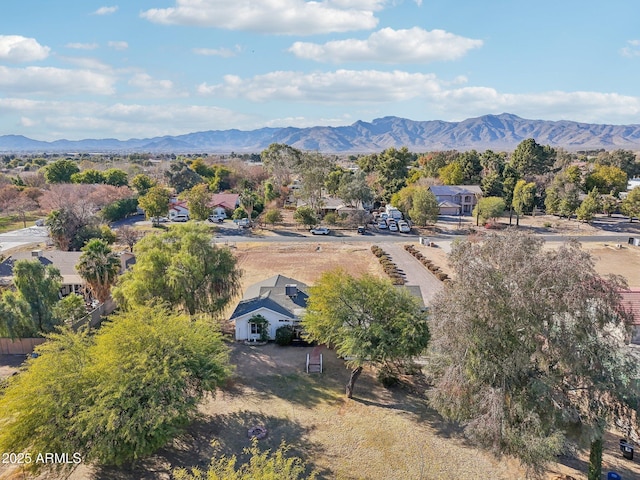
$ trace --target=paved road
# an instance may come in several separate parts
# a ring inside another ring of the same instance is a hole
[[[384,245],[385,252],[389,254],[397,267],[405,273],[406,285],[419,285],[425,305],[429,305],[435,294],[443,288],[442,282],[438,279],[400,245],[395,243],[389,243]]]
[[[49,238],[47,227],[41,227],[34,226],[0,234],[0,252],[4,252],[10,249],[40,243],[47,242]]]

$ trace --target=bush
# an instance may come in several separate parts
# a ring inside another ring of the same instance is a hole
[[[275,336],[275,343],[281,346],[286,346],[291,344],[293,340],[294,336],[294,330],[292,326],[288,325],[284,325],[276,329]]]
[[[447,274],[443,272],[439,272],[441,273],[436,274],[436,277],[439,279],[437,280],[443,281],[447,280],[449,278]]]
[[[390,368],[386,367],[382,367],[377,373],[377,380],[386,388],[391,388],[399,384],[399,379],[396,373],[391,370]]]

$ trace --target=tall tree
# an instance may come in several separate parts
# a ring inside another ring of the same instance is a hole
[[[408,213],[414,223],[421,226],[425,226],[429,223],[435,224],[437,222],[439,213],[439,208],[437,200],[434,194],[426,187],[416,187],[412,196],[412,205]]]
[[[511,157],[510,164],[518,173],[522,177],[533,175],[543,174],[549,172],[554,165],[556,156],[555,152],[551,147],[539,145],[533,138],[529,138],[519,143]]]
[[[394,363],[409,360],[423,352],[429,340],[429,332],[427,316],[414,297],[405,290],[394,287],[390,282],[368,275],[357,278],[352,277],[342,269],[324,273],[316,284],[310,288],[306,312],[302,320],[306,332],[311,339],[334,346],[338,355],[349,358],[348,365],[353,369],[346,389],[347,398],[352,398],[355,383],[365,365],[391,367]]]
[[[458,162],[454,161],[443,167],[438,171],[438,176],[442,182],[446,185],[459,185],[463,182],[464,176],[462,165]]]
[[[168,189],[160,186],[156,186],[150,188],[145,195],[141,196],[138,200],[139,205],[145,212],[146,218],[151,218],[153,222],[158,222],[159,217],[167,214],[169,209],[169,203],[171,195]]]
[[[165,176],[170,187],[174,189],[178,193],[188,190],[200,183],[204,183],[204,179],[194,171],[183,161],[179,161],[171,164],[169,170],[165,171]]]
[[[184,192],[182,194],[186,199],[190,217],[195,220],[206,220],[211,212],[210,202],[212,197],[207,184],[201,184],[196,185],[189,190]]]
[[[493,220],[501,216],[504,212],[505,208],[505,204],[504,200],[498,197],[484,197],[480,198],[473,212],[474,217],[478,218],[480,223],[484,223],[488,221]]]
[[[314,209],[308,206],[302,206],[297,208],[293,215],[293,218],[296,222],[308,227],[312,227],[318,223],[318,218]]]
[[[532,182],[527,183],[525,180],[519,180],[516,184],[513,193],[513,197],[512,204],[513,208],[516,212],[516,225],[519,226],[519,219],[521,215],[524,215],[525,211],[532,208],[535,197],[536,184]]]
[[[636,218],[640,217],[640,187],[636,187],[627,194],[621,205],[622,210],[625,215],[629,216],[629,221],[632,222],[634,217]]]
[[[92,294],[99,302],[103,303],[110,297],[111,287],[116,283],[120,269],[120,261],[117,255],[113,252],[105,241],[101,239],[91,239],[82,249],[82,253],[76,266],[76,269],[81,277],[85,280]]]
[[[0,315],[0,330],[11,337],[40,335],[44,333],[52,332],[59,322],[53,313],[53,307],[58,301],[62,278],[58,269],[49,265],[47,267],[38,261],[18,260],[13,267],[13,283],[16,291],[7,290],[3,294],[0,309],[4,310],[5,315]]]
[[[595,187],[589,193],[583,200],[580,205],[576,211],[576,215],[578,220],[588,222],[592,220],[595,214],[601,209],[600,195]]]
[[[498,452],[512,455],[531,468],[540,469],[564,448],[565,431],[580,428],[592,439],[600,438],[603,423],[614,415],[616,410],[633,403],[636,393],[631,383],[639,372],[626,344],[630,316],[621,305],[621,291],[626,287],[621,277],[601,277],[595,272],[592,259],[577,243],[569,243],[556,250],[545,249],[542,239],[519,232],[511,232],[505,235],[489,235],[480,244],[467,241],[456,243],[449,258],[456,275],[453,283],[435,298],[430,310],[432,331],[431,370],[436,377],[431,397],[432,403],[441,414],[464,425],[467,436],[477,443]]]
[[[136,264],[122,276],[113,291],[113,296],[123,308],[131,308],[136,305],[151,302],[164,302],[191,315],[202,313],[212,316],[218,315],[235,295],[238,291],[241,272],[236,265],[236,260],[229,249],[212,244],[209,230],[207,225],[195,224],[174,225],[167,231],[157,235],[148,235],[139,241],[134,248],[136,255]]]
[[[271,143],[268,148],[261,152],[260,156],[265,168],[272,177],[277,187],[285,186],[290,182],[290,178],[295,168],[301,160],[303,154],[300,150],[285,144]]]
[[[42,168],[47,183],[51,184],[58,183],[70,183],[72,175],[79,172],[80,170],[76,162],[68,159],[61,159],[51,163]]]
[[[132,178],[131,186],[137,191],[138,195],[142,196],[146,194],[152,187],[156,186],[156,182],[152,178],[145,174],[139,174]]]
[[[239,198],[241,206],[247,214],[250,223],[252,220],[252,216],[254,208],[259,201],[259,196],[252,190],[247,188],[242,191]]]
[[[611,194],[616,196],[621,192],[626,190],[627,186],[627,174],[622,170],[616,166],[600,165],[596,165],[591,173],[585,178],[585,186],[587,191],[591,191],[594,187],[602,194]]]

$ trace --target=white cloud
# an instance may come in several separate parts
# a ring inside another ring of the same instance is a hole
[[[97,15],[107,15],[115,13],[118,9],[120,7],[116,6],[110,6],[112,7],[103,6],[98,9],[92,14]]]
[[[48,57],[50,52],[50,48],[39,44],[35,39],[16,35],[0,35],[0,60],[18,63],[19,62],[26,62],[42,60]]]
[[[235,56],[243,50],[238,44],[232,49],[222,47],[217,49],[205,48],[194,48],[193,51],[195,54],[205,56],[218,56],[224,58],[229,58]]]
[[[220,28],[231,30],[242,30],[263,33],[309,35],[332,32],[340,32],[375,28],[378,22],[373,13],[382,7],[385,2],[381,0],[327,0],[321,1],[287,0],[256,1],[250,0],[176,0],[176,7],[151,9],[141,13],[142,17],[154,23]]]
[[[65,45],[68,48],[80,50],[94,50],[100,47],[97,43],[69,43]]]
[[[324,44],[297,42],[290,47],[289,51],[298,57],[323,62],[341,63],[346,62],[378,62],[391,64],[406,63],[425,63],[444,60],[454,60],[463,56],[471,49],[482,46],[482,41],[463,37],[441,30],[428,31],[418,27],[407,29],[396,30],[389,28],[385,28],[373,33],[365,40],[350,39],[328,42]]]
[[[628,45],[622,48],[620,52],[623,56],[630,57],[635,57],[640,56],[640,40],[629,40],[627,43]]]
[[[123,139],[152,137],[164,135],[175,135],[212,129],[226,129],[230,125],[238,125],[250,123],[253,119],[224,108],[208,106],[165,104],[146,105],[117,103],[107,105],[95,102],[71,102],[37,101],[18,98],[0,98],[0,117],[15,114],[20,123],[33,129],[27,134],[40,140],[55,140],[61,138],[78,139],[111,136]]]
[[[128,84],[140,90],[136,95],[138,96],[141,93],[148,96],[156,97],[163,97],[174,96],[174,86],[172,81],[168,80],[160,80],[154,79],[149,75],[145,73],[137,73],[129,80]]]
[[[107,73],[113,72],[113,68],[109,65],[96,58],[88,57],[77,57],[59,56],[58,59],[59,59],[73,65],[85,70],[92,70],[99,71]]]
[[[116,50],[126,50],[128,47],[128,43],[125,41],[109,41],[107,45],[109,45],[107,46]]]
[[[373,70],[356,71],[352,70],[338,70],[334,72],[323,72],[307,73],[287,71],[279,71],[244,79],[231,75],[225,76],[222,84],[212,85],[200,84],[197,91],[202,95],[214,95],[233,98],[246,98],[256,102],[273,101],[289,101],[335,103],[384,102],[408,100],[420,96],[429,91],[438,91],[439,83],[433,74],[410,73],[398,71],[389,72]]]
[[[18,69],[0,66],[0,90],[13,94],[29,94],[63,96],[83,94],[109,95],[114,93],[115,77],[86,70],[73,70],[50,67],[30,67]]]

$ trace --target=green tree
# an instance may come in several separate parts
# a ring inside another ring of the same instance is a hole
[[[67,330],[49,337],[49,341],[37,348],[38,357],[30,360],[28,368],[10,379],[0,398],[0,447],[3,451],[30,452],[34,460],[38,452],[79,452],[84,461],[106,465],[130,464],[152,453],[176,436],[197,415],[197,406],[206,392],[213,393],[229,375],[228,352],[219,334],[208,322],[196,321],[157,305],[141,307],[115,315],[92,337]],[[34,461],[31,465],[35,468],[43,467]]]
[[[516,211],[516,225],[519,225],[519,219],[521,215],[524,215],[525,211],[530,209],[534,204],[536,185],[532,182],[528,183],[524,180],[519,180],[516,184],[513,193],[512,205],[514,210]]]
[[[46,182],[50,184],[59,183],[71,183],[71,176],[80,171],[79,167],[74,161],[66,159],[62,159],[51,163],[42,168]]]
[[[8,290],[3,293],[0,305],[0,332],[12,338],[23,336],[36,336],[53,331],[60,322],[54,315],[53,308],[58,301],[62,278],[58,269],[49,265],[45,266],[40,261],[17,260],[13,267],[13,283],[16,291]]]
[[[640,373],[626,343],[629,314],[622,308],[620,292],[626,287],[621,277],[601,277],[595,272],[592,259],[574,242],[553,250],[545,249],[543,240],[520,232],[511,232],[505,235],[489,235],[481,242],[462,241],[453,245],[449,260],[455,272],[453,283],[434,300],[430,308],[432,336],[429,368],[435,378],[430,402],[444,416],[464,425],[466,435],[476,443],[497,452],[512,455],[531,468],[540,469],[564,449],[565,431],[580,429],[588,439],[598,439],[602,432],[602,425],[626,405],[634,405],[636,393],[630,382]]]
[[[441,181],[446,185],[459,185],[463,182],[464,175],[462,167],[456,160],[443,167],[438,171],[438,176]]]
[[[550,147],[537,144],[533,138],[529,138],[519,143],[511,157],[510,164],[518,173],[522,177],[547,173],[551,170],[554,164],[556,156],[556,152]]]
[[[600,165],[596,165],[593,171],[585,178],[585,186],[588,192],[595,188],[602,194],[611,194],[616,196],[621,192],[626,190],[627,186],[627,176],[625,172],[616,166]]]
[[[76,266],[78,273],[86,282],[89,289],[93,295],[99,302],[103,303],[110,297],[111,287],[116,283],[120,269],[120,261],[117,255],[112,251],[104,240],[100,239],[91,239],[82,249],[82,253]]]
[[[293,219],[298,223],[305,226],[310,227],[314,226],[318,223],[318,219],[315,211],[312,207],[308,206],[302,206],[297,208],[293,215]]]
[[[640,217],[640,187],[635,187],[628,193],[622,202],[621,207],[623,213],[629,217],[629,221],[632,222],[634,217]]]
[[[294,169],[300,162],[303,154],[300,150],[285,144],[271,143],[269,147],[261,152],[260,156],[265,168],[273,179],[277,187],[281,187],[286,185],[290,182],[290,177]]]
[[[424,226],[430,223],[434,224],[438,221],[439,209],[437,200],[434,194],[426,187],[416,187],[412,196],[412,206],[408,212],[410,217],[416,225]]]
[[[595,187],[594,187],[584,199],[576,211],[577,218],[579,221],[583,221],[588,222],[592,220],[595,214],[599,211],[601,207],[600,200],[600,195]]]
[[[577,167],[571,166],[560,172],[555,176],[551,184],[546,190],[545,206],[547,213],[556,214],[570,218],[579,206],[579,195],[581,191],[580,185],[581,181],[581,173]]]
[[[389,201],[392,195],[401,189],[406,185],[406,181],[408,174],[408,168],[412,162],[416,159],[416,155],[408,151],[405,146],[398,150],[392,147],[385,150],[379,154],[374,154],[361,157],[357,160],[358,167],[366,173],[375,173],[375,185],[381,197],[385,201]]]
[[[139,197],[138,202],[139,206],[144,210],[147,218],[151,218],[153,222],[158,222],[159,217],[167,214],[169,209],[169,203],[171,195],[168,189],[161,186],[156,186],[150,188],[145,195]]]
[[[353,205],[357,207],[373,202],[373,193],[367,182],[365,172],[358,172],[356,173],[343,176],[340,184],[338,188],[337,194],[346,204]]]
[[[186,199],[190,217],[195,220],[206,220],[211,212],[210,202],[212,197],[207,184],[197,184],[189,190],[183,193],[183,194]]]
[[[103,171],[104,183],[106,184],[118,187],[121,186],[128,186],[128,176],[126,172],[120,169],[115,168],[111,168]]]
[[[270,203],[278,198],[279,194],[273,182],[268,180],[264,182],[263,190],[264,188],[264,205],[269,205]]]
[[[244,189],[240,195],[239,201],[242,207],[246,212],[250,222],[251,222],[254,208],[259,201],[258,195],[252,190],[248,189]]]
[[[206,479],[217,480],[315,480],[317,476],[313,472],[309,476],[305,476],[306,464],[298,457],[287,457],[288,447],[283,442],[275,452],[259,450],[257,439],[253,439],[251,447],[244,450],[245,454],[250,456],[249,462],[237,466],[237,459],[236,455],[229,457],[223,456],[219,458],[213,458],[206,473],[197,468],[188,469],[180,468],[174,470],[173,477],[177,480],[202,480]]]
[[[137,212],[138,204],[138,198],[126,198],[124,199],[120,199],[106,205],[99,211],[99,216],[107,222],[111,222],[125,218],[128,216]]]
[[[505,207],[505,201],[498,197],[484,197],[479,199],[478,203],[474,209],[473,214],[474,217],[478,218],[481,223],[486,223],[486,222],[500,217],[504,213]]]
[[[301,322],[310,339],[333,346],[338,354],[349,359],[347,363],[353,369],[345,391],[348,398],[352,397],[355,383],[365,364],[381,367],[390,368],[396,363],[410,360],[424,351],[429,340],[429,332],[427,316],[414,297],[405,290],[394,287],[390,282],[368,275],[357,278],[350,276],[343,269],[324,273],[316,284],[310,288],[306,312]]]
[[[145,174],[139,174],[132,178],[131,186],[137,191],[138,195],[142,196],[146,194],[151,188],[156,186],[156,182],[147,175]]]
[[[171,164],[169,170],[165,171],[165,176],[170,187],[174,189],[178,194],[191,188],[200,183],[204,183],[204,179],[194,171],[185,163],[180,161]]]
[[[72,293],[60,299],[52,308],[54,317],[58,319],[60,323],[69,326],[87,315],[87,308],[85,304],[85,299],[80,295]]]
[[[81,172],[75,173],[71,176],[71,182],[81,184],[105,184],[105,177],[103,173],[95,169],[88,169]]]
[[[282,222],[283,218],[281,213],[279,209],[270,209],[266,211],[264,215],[264,219],[265,223],[267,223],[271,225]]]
[[[241,271],[237,269],[235,258],[228,248],[219,247],[211,243],[211,236],[207,225],[191,223],[190,224],[174,225],[167,231],[157,235],[147,235],[135,245],[136,263],[131,269],[121,276],[117,285],[113,290],[113,296],[123,308],[131,308],[136,305],[151,302],[166,301],[170,306],[179,308],[191,315],[203,313],[213,317],[221,312],[239,290],[239,282]]]

